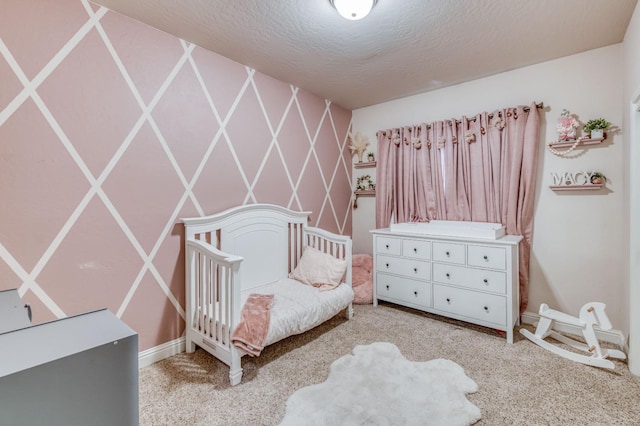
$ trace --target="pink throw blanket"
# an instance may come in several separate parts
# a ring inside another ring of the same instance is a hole
[[[259,356],[264,347],[270,321],[270,311],[274,294],[250,294],[241,311],[240,320],[231,337],[231,343],[247,352],[250,356]]]

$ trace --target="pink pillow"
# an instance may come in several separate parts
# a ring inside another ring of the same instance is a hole
[[[372,271],[373,267],[373,259],[371,255],[365,254],[354,254],[352,257],[352,268],[361,267],[368,271]]]
[[[304,248],[303,254],[296,267],[290,274],[289,277],[305,284],[317,287],[323,287],[328,284],[331,288],[338,286],[345,273],[347,265],[347,261],[338,259],[328,254],[322,252],[312,247],[308,246]]]

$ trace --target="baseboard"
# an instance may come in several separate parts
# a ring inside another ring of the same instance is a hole
[[[139,368],[145,367],[162,360],[186,351],[186,342],[184,336],[174,340],[143,351],[139,352]],[[626,340],[623,333],[619,330],[605,330],[595,329],[596,335],[599,340],[615,344],[622,348],[626,348]],[[569,324],[561,323],[556,321],[553,328],[558,331],[575,335],[582,336],[581,328]],[[536,313],[525,311],[521,316],[521,322],[525,324],[534,325],[539,321],[540,316]]]
[[[603,330],[595,328],[596,336],[599,340],[615,344],[622,348],[626,348],[626,340],[622,331],[613,329],[609,330]],[[553,327],[556,330],[560,332],[567,333],[579,336],[582,336],[582,330],[576,326],[555,321]],[[536,325],[540,318],[539,314],[527,311],[525,311],[521,316],[521,322],[525,324]]]
[[[143,368],[152,364],[180,353],[185,352],[186,348],[185,337],[181,337],[176,339],[146,350],[139,352],[139,368]]]

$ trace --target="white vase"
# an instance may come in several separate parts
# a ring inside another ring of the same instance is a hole
[[[592,131],[591,129],[590,135],[591,139],[596,139],[603,138],[604,134],[604,130],[602,129],[593,129]]]

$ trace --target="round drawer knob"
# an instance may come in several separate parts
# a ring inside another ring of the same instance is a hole
[[[450,252],[448,251],[445,253],[447,257],[450,257]]]
[[[414,268],[414,273],[417,273],[418,272],[417,268]]]
[[[387,245],[389,244],[385,245],[386,249],[389,249],[389,245]]]
[[[415,248],[413,249],[416,254],[417,252],[417,248]]]
[[[416,291],[414,291],[414,295],[417,297],[418,296],[418,292]]]
[[[488,284],[488,279],[485,278],[483,281],[487,286]]]
[[[484,306],[484,309],[487,313],[489,309],[487,306]]]
[[[386,268],[389,268],[389,264],[387,262],[386,264]]]
[[[451,302],[450,298],[446,298],[447,303],[450,303]]]
[[[483,259],[486,261],[488,261],[488,256],[486,255],[482,257],[484,258]]]
[[[386,289],[389,290],[389,285],[386,285]]]
[[[448,278],[450,278],[450,273],[446,273],[446,278],[450,279]]]

